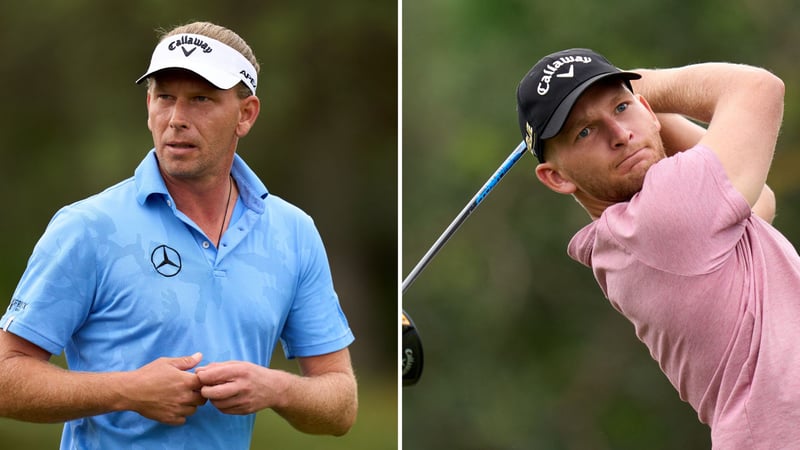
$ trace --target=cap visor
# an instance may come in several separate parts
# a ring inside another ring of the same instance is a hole
[[[625,80],[639,79],[642,76],[633,72],[612,72],[597,75],[585,81],[571,92],[558,106],[552,115],[540,137],[542,139],[550,139],[557,135],[563,127],[574,105],[585,90],[597,82],[604,79],[615,77]]]
[[[136,84],[140,84],[144,80],[160,71],[171,69],[183,69],[194,73],[203,78],[216,87],[220,89],[227,90],[237,85],[241,80],[240,78],[223,71],[207,65],[200,66],[195,64],[179,63],[172,63],[170,64],[163,64],[156,66],[151,66],[146,73],[136,80]]]

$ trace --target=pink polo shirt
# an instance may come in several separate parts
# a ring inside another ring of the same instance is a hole
[[[648,171],[642,191],[629,202],[614,205],[574,236],[568,247],[569,256],[591,268],[606,298],[634,325],[637,337],[643,342],[684,401],[696,409],[699,419],[711,427],[713,449],[800,449],[800,258],[792,245],[776,229],[753,214],[746,201],[730,183],[719,160],[710,149],[699,146],[659,162]]]

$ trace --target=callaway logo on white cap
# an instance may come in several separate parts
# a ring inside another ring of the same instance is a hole
[[[221,89],[230,89],[242,80],[255,96],[257,83],[257,74],[254,66],[240,53],[231,47],[217,40],[205,36],[194,34],[180,34],[165,38],[155,48],[147,72],[136,81],[137,84],[158,71],[173,68],[178,68],[191,71],[199,75],[215,86]]]

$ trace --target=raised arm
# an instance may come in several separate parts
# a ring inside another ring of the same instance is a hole
[[[693,122],[681,115],[669,113],[658,113],[657,115],[661,124],[661,136],[664,143],[666,152],[669,157],[677,153],[686,150],[696,145],[704,136],[706,132],[705,128]],[[771,223],[775,216],[776,203],[773,191],[765,184],[757,201],[752,207],[753,212],[767,222]]]
[[[698,144],[705,134],[706,129],[698,124],[693,122],[680,114],[666,113],[656,113],[662,128],[660,134],[665,147],[665,151],[668,156],[684,151]]]
[[[634,91],[644,96],[656,113],[679,113],[709,124],[707,131],[701,139],[701,144],[707,146],[717,155],[734,187],[741,193],[752,207],[761,197],[771,163],[782,119],[784,88],[783,82],[766,70],[743,65],[720,63],[707,63],[671,69],[649,70],[636,70],[642,75],[642,79],[634,81]]]

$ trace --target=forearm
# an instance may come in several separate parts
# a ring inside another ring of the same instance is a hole
[[[636,72],[642,75],[641,79],[632,81],[635,92],[645,97],[650,105],[656,113],[675,113],[687,116],[705,123],[710,123],[717,109],[725,102],[729,103],[738,99],[750,100],[763,86],[763,77],[768,73],[763,69],[740,64],[720,63],[705,63],[666,69],[637,69]]]
[[[696,145],[701,139],[706,131],[703,127],[691,121],[680,114],[662,113],[657,114],[661,127],[660,133],[667,155],[671,156],[676,153],[684,151]]]
[[[272,408],[296,429],[305,433],[318,434],[343,435],[350,429],[355,420],[358,408],[357,395],[357,383],[352,373],[335,372],[311,377],[299,376],[287,373],[287,386],[281,404]]]
[[[216,362],[197,368],[195,372],[202,386],[200,392],[202,396],[212,402],[217,409],[226,414],[250,414],[266,409],[272,409],[299,431],[312,434],[343,435],[351,428],[356,418],[358,406],[357,395],[357,385],[350,361],[349,352],[346,348],[329,354],[298,358],[301,375],[262,366],[250,362],[238,361]]]
[[[706,132],[706,129],[678,114],[662,113],[658,113],[658,117],[661,124],[661,136],[664,143],[667,155],[671,156],[679,152],[689,149],[698,143]],[[758,199],[752,208],[753,212],[767,222],[771,224],[775,216],[776,203],[773,191],[765,184]]]
[[[752,212],[770,224],[774,220],[776,213],[776,201],[774,193],[767,185],[764,185],[761,194],[752,209]]]
[[[121,398],[114,390],[115,382],[115,374],[84,373],[69,371],[45,361],[25,356],[8,357],[0,363],[0,416],[31,422],[48,423],[62,422],[75,419],[109,412],[118,409]]]
[[[138,413],[147,418],[171,425],[180,425],[206,401],[199,393],[200,383],[196,375],[187,371],[193,369],[202,359],[202,354],[172,358],[162,357],[136,370],[98,373],[70,371],[48,363],[46,351],[39,350],[17,338],[12,338],[8,333],[0,332],[0,416],[34,422],[60,422],[117,411],[130,410]],[[29,353],[14,350],[8,342],[14,342],[28,349]]]

